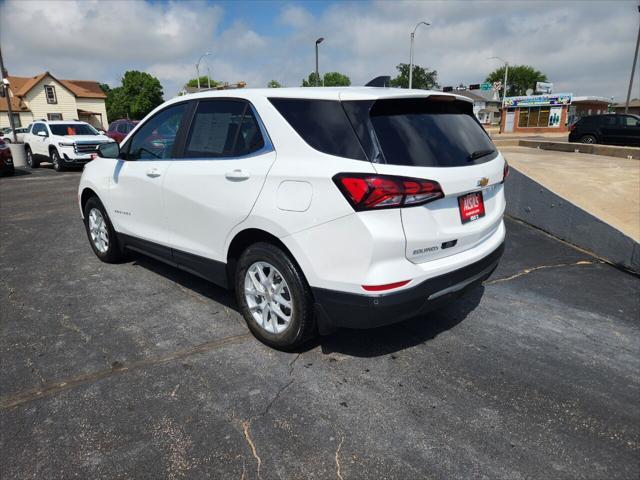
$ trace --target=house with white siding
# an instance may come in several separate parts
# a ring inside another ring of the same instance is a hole
[[[7,99],[11,102],[15,127],[25,127],[35,120],[78,120],[85,121],[98,128],[106,130],[108,126],[108,121],[105,103],[106,96],[97,81],[75,80],[68,80],[58,79],[47,71],[33,77],[24,77],[8,76],[10,99],[0,97],[0,128],[9,126]]]

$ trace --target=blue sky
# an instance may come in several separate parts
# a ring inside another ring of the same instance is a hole
[[[133,69],[147,71],[161,79],[167,99],[173,97],[187,80],[195,76],[195,62],[204,51],[213,53],[203,61],[201,72],[210,70],[214,79],[231,82],[245,80],[250,87],[263,87],[272,78],[288,86],[297,86],[314,68],[314,40],[320,36],[327,38],[320,48],[320,72],[339,71],[348,75],[355,86],[381,74],[394,74],[397,63],[409,61],[409,34],[418,20],[427,20],[432,24],[416,33],[416,64],[438,70],[441,85],[478,83],[499,63],[487,58],[498,55],[515,64],[530,64],[547,74],[557,90],[581,95],[614,96],[620,101],[625,96],[638,26],[637,1],[446,1],[383,1],[323,2],[247,1],[225,2],[208,1],[104,0],[23,1],[5,0],[0,3],[0,39],[7,68],[14,75],[34,75],[47,69],[61,78],[93,79],[116,86],[125,70]],[[632,96],[640,98],[640,83],[637,79]]]

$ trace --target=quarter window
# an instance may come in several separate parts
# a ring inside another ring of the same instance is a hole
[[[57,98],[55,88],[55,86],[49,85],[45,85],[44,87],[47,100],[47,103],[52,104],[56,104],[57,102]]]
[[[332,155],[360,160],[366,160],[365,154],[340,102],[331,100],[316,100],[281,98],[269,98],[270,101],[284,118],[309,146],[321,152]]]
[[[186,103],[180,103],[169,107],[158,113],[142,126],[130,141],[129,145],[127,158],[130,160],[148,159],[168,159],[174,156],[173,152],[174,148],[175,140],[179,130],[182,118],[186,109]]]
[[[202,101],[198,104],[187,140],[184,156],[188,158],[209,158],[243,156],[254,152],[264,147],[264,140],[252,111],[246,102],[231,100],[214,100],[210,101]]]
[[[627,117],[624,117],[624,124],[628,127],[633,127],[640,126],[640,121],[634,117],[629,116],[625,116]]]

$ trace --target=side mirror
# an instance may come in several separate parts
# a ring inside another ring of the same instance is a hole
[[[120,154],[120,150],[118,142],[109,142],[99,145],[97,152],[97,156],[104,158],[114,159],[118,158]]]
[[[38,131],[37,135],[42,137],[46,137],[48,136],[46,132],[41,130],[39,131]]]

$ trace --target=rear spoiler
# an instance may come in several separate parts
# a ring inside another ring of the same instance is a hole
[[[378,76],[367,83],[365,86],[370,87],[390,87],[390,83],[391,77],[389,76]]]

